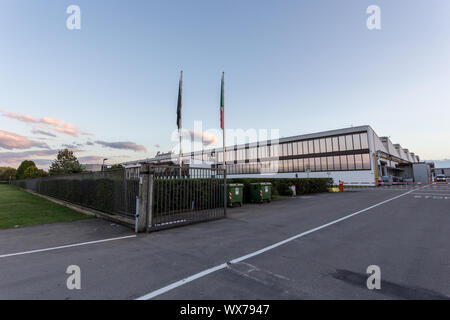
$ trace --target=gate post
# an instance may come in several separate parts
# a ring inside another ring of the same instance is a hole
[[[137,207],[137,232],[143,232],[148,231],[148,227],[151,222],[151,204],[153,197],[153,175],[150,171],[150,166],[147,164],[143,164],[140,171],[139,190],[139,197]]]

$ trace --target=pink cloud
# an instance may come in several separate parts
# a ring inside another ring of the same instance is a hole
[[[31,123],[38,123],[41,122],[37,119],[33,117],[26,115],[22,115],[9,112],[5,110],[0,110],[1,114],[2,112],[4,116],[11,118],[16,119],[20,121]]]
[[[110,142],[100,141],[96,141],[94,142],[105,147],[107,147],[115,149],[126,149],[136,151],[143,151],[147,152],[147,150],[145,146],[141,145],[137,145],[136,143],[127,141],[125,142]]]
[[[4,116],[24,122],[29,123],[37,123],[52,127],[54,131],[64,134],[70,135],[77,138],[79,134],[84,135],[91,135],[91,134],[80,130],[77,126],[62,120],[59,120],[48,117],[44,117],[40,119],[35,118],[28,115],[23,115],[12,113],[6,110],[0,110],[0,111]]]
[[[0,131],[0,147],[8,150],[17,149],[26,149],[34,147],[43,148],[49,148],[47,144],[43,142],[34,141],[26,137],[13,133],[1,130]]]
[[[218,143],[218,138],[212,134],[207,132],[203,132],[190,130],[185,132],[190,136],[190,139],[193,139],[197,141],[201,141],[203,145],[213,145]]]

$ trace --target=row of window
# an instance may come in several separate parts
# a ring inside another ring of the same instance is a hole
[[[368,137],[366,132],[363,133],[351,134],[339,136],[306,140],[295,142],[290,142],[267,146],[262,145],[257,147],[251,147],[247,149],[227,150],[226,157],[226,161],[237,161],[252,160],[268,158],[275,158],[285,156],[305,155],[314,154],[348,151],[368,149]],[[223,155],[222,151],[217,152],[217,156],[214,152],[206,151],[202,154],[196,154],[191,158],[202,161],[216,161],[219,163],[223,163]]]
[[[324,157],[298,159],[271,161],[257,162],[249,163],[233,164],[227,165],[228,174],[245,174],[269,172],[277,172],[281,173],[286,172],[304,172],[308,171],[313,172],[328,171],[371,170],[370,158],[369,154],[356,154],[354,155],[347,155]]]

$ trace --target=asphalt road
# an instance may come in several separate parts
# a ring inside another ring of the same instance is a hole
[[[0,299],[135,299],[153,293],[155,299],[450,299],[450,187],[445,185],[416,188],[389,188],[314,195],[274,201],[269,204],[251,205],[229,210],[230,218],[142,235],[136,237],[126,228],[96,219],[0,231]],[[367,275],[366,270],[369,265],[378,265],[381,270],[381,290],[369,290],[366,286]],[[68,290],[66,268],[70,265],[78,265],[81,270],[81,290]],[[31,250],[37,250],[81,243],[81,245],[27,253]],[[103,239],[114,239],[106,242],[85,243]],[[284,243],[278,243],[294,236],[298,237]],[[184,279],[189,281],[182,285],[177,282]]]

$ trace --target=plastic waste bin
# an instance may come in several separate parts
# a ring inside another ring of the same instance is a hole
[[[263,202],[265,201],[270,202],[271,200],[271,192],[272,186],[270,182],[262,182],[258,183],[251,183],[250,186],[251,201],[254,202]]]
[[[242,206],[243,202],[243,190],[244,184],[235,183],[233,184],[227,184],[227,202],[228,206],[234,206],[235,204],[239,204],[239,206]]]

